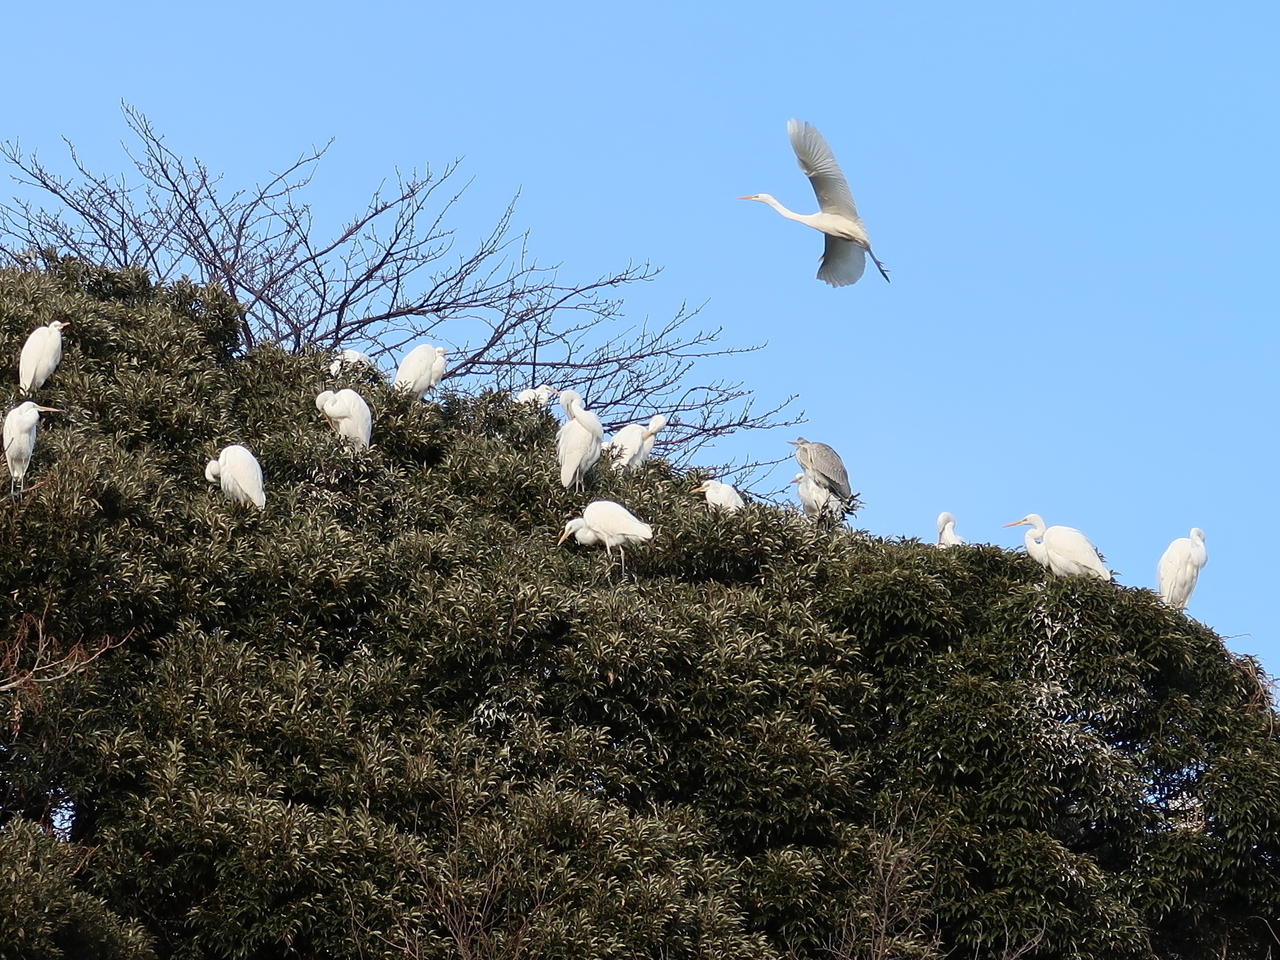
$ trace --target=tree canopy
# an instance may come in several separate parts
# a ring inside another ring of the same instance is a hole
[[[1270,695],[1257,665],[1144,589],[1050,575],[1024,555],[982,545],[946,549],[812,524],[795,512],[756,502],[726,514],[691,493],[701,475],[653,460],[634,473],[593,472],[582,495],[558,483],[552,414],[495,391],[418,403],[356,366],[335,382],[360,389],[374,410],[373,448],[353,456],[316,414],[314,395],[334,385],[324,352],[240,347],[241,311],[220,289],[55,259],[40,269],[0,269],[0,355],[13,359],[34,325],[67,317],[65,359],[38,396],[48,406],[22,499],[0,501],[0,610],[9,629],[0,651],[0,958],[641,958],[1259,958],[1274,950],[1280,843],[1280,744]],[[628,550],[626,578],[602,551],[556,541],[565,521],[598,497],[617,500],[655,528],[652,544]],[[268,498],[263,512],[228,503],[203,476],[204,464],[229,442],[246,444],[262,463]]]

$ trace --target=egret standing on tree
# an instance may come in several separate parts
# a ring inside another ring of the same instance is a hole
[[[887,269],[873,254],[865,227],[857,212],[851,192],[830,148],[818,130],[809,123],[793,119],[787,125],[788,135],[802,171],[809,177],[821,210],[814,214],[798,214],[786,208],[771,195],[762,193],[738,198],[766,203],[787,218],[807,225],[825,234],[825,247],[817,278],[835,287],[856,283],[864,273],[866,256],[870,255],[884,278],[889,281]]]
[[[394,386],[407,392],[416,398],[421,399],[442,380],[445,372],[445,348],[423,344],[414,348],[405,356],[400,365],[394,382]]]
[[[376,366],[370,357],[365,353],[351,349],[341,349],[335,353],[335,357],[330,366],[330,375],[337,378],[345,368],[352,367],[358,365],[364,365],[376,371]]]
[[[262,472],[258,459],[245,447],[237,443],[224,447],[217,458],[208,462],[205,473],[206,479],[214,483],[219,483],[226,498],[232,502],[255,506],[259,511],[265,507],[265,492]]]
[[[62,357],[62,330],[69,322],[55,320],[44,326],[39,327],[30,334],[21,350],[19,364],[19,386],[24,393],[30,393],[40,388],[57,367]]]
[[[728,512],[732,512],[742,508],[745,504],[741,496],[732,485],[713,479],[708,479],[690,492],[697,493],[703,493],[708,504]]]
[[[635,469],[648,459],[656,442],[656,435],[667,425],[667,417],[658,413],[651,418],[647,427],[640,424],[629,424],[618,431],[605,447],[614,453],[613,469],[617,472]]]
[[[351,440],[357,449],[368,449],[371,438],[372,416],[370,409],[364,399],[352,389],[347,388],[339,391],[324,391],[316,397],[316,407],[325,417],[329,424],[339,436]]]
[[[965,541],[955,532],[955,518],[948,512],[941,512],[936,520],[938,536],[937,547],[944,547],[956,545],[964,545]]]
[[[546,406],[559,391],[549,385],[543,384],[535,388],[522,390],[516,398],[516,403],[533,404],[540,406]]]
[[[558,431],[557,450],[561,481],[565,488],[582,489],[584,476],[600,459],[603,442],[603,428],[597,416],[583,407],[581,395],[572,390],[564,390],[559,393],[561,405],[568,418]]]
[[[1178,538],[1173,541],[1162,556],[1157,567],[1159,591],[1162,601],[1171,607],[1180,610],[1185,608],[1196,585],[1200,571],[1207,562],[1207,551],[1204,531],[1199,528],[1192,528],[1189,538]]]
[[[797,493],[807,517],[814,520],[840,520],[844,511],[840,500],[833,495],[827,488],[816,483],[805,472],[797,473],[789,483],[797,484]]]
[[[8,469],[11,475],[11,496],[16,497],[21,495],[24,489],[25,476],[34,450],[40,413],[61,412],[53,407],[40,406],[32,401],[25,401],[14,408],[6,415],[3,425],[3,444]]]
[[[567,522],[557,544],[561,544],[572,534],[578,542],[588,546],[603,543],[610,558],[613,546],[618,548],[622,559],[622,570],[625,577],[625,558],[624,545],[652,540],[653,533],[651,526],[638,519],[619,503],[607,500],[598,500],[588,504],[581,517],[572,519]]]
[[[1024,544],[1030,556],[1059,576],[1092,576],[1107,581],[1111,581],[1111,573],[1105,566],[1096,549],[1082,532],[1074,528],[1063,526],[1046,527],[1040,515],[1032,514],[1003,526],[1007,527],[1026,525],[1032,528],[1024,536]]]

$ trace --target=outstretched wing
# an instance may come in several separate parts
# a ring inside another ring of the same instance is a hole
[[[818,130],[809,123],[793,119],[787,122],[788,136],[802,170],[810,180],[816,195],[821,212],[841,215],[857,221],[858,215],[851,192],[829,146]]]
[[[835,287],[849,285],[857,282],[864,273],[866,259],[864,250],[858,244],[828,235],[824,235],[825,245],[820,268],[817,274],[817,278]]]

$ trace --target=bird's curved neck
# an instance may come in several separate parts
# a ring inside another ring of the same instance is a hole
[[[799,222],[806,222],[807,218],[806,215],[799,214],[789,209],[771,196],[766,196],[763,200],[784,217]]]

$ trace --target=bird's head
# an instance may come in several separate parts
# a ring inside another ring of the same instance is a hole
[[[317,395],[315,402],[316,407],[320,412],[324,412],[327,405],[336,399],[336,394],[332,391],[324,391]]]
[[[1011,527],[1025,525],[1034,527],[1043,526],[1043,522],[1039,515],[1028,515],[1020,520],[1005,524],[1004,527]]]
[[[70,325],[70,321],[54,320],[47,325],[51,329],[59,331]]]
[[[768,203],[774,201],[774,199],[771,195],[764,193],[758,193],[758,194],[743,196],[735,198],[741,200],[748,200]]]
[[[691,490],[691,493],[697,494],[700,493],[704,493],[710,489],[710,484],[715,481],[708,480]]]
[[[214,459],[209,461],[206,467],[205,474],[206,479],[210,482],[217,483],[220,481],[221,467],[219,460]]]
[[[570,520],[566,523],[562,533],[557,542],[557,546],[561,544],[569,537],[585,527],[585,522],[583,518],[579,517]]]
[[[791,480],[787,482],[790,484],[797,484],[801,482],[804,478],[804,473],[800,472],[795,475]]]
[[[798,437],[795,441],[788,441],[789,444],[798,447],[805,445],[809,443],[806,439],[802,437]]]

